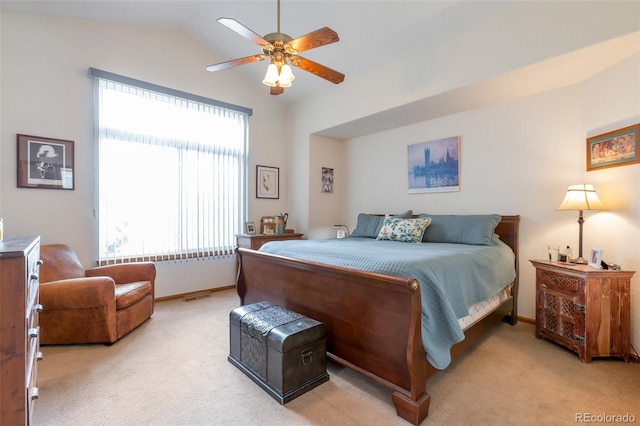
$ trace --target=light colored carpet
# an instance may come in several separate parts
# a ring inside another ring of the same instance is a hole
[[[203,298],[190,301],[172,300],[158,303],[153,317],[136,330],[113,345],[46,346],[41,349],[45,356],[39,367],[40,398],[35,404],[34,425],[404,425],[409,424],[396,416],[389,391],[370,382],[352,371],[330,363],[328,369],[331,380],[284,405],[280,405],[227,360],[229,348],[229,312],[240,304],[235,290],[224,290]],[[514,327],[504,324],[498,326],[480,342],[443,372],[437,374],[428,382],[428,390],[432,395],[430,413],[423,425],[574,425],[577,413],[596,415],[632,415],[640,423],[640,366],[615,359],[598,359],[589,364],[582,364],[575,354],[551,342],[535,339],[533,326],[521,323]]]

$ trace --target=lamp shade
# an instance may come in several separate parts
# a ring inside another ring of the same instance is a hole
[[[277,66],[275,64],[271,63],[267,68],[267,72],[263,81],[263,85],[264,84],[271,87],[275,87],[277,84],[279,78]]]
[[[606,208],[599,199],[592,184],[579,184],[577,185],[570,185],[564,199],[557,209],[559,211],[592,210],[598,210]]]
[[[292,72],[291,68],[288,64],[284,64],[281,68],[280,75],[280,79],[279,81],[281,86],[284,87],[282,82],[286,83],[289,83],[289,87],[291,85],[290,83],[294,80],[294,76]]]

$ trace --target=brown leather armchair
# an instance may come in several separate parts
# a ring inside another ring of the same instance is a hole
[[[41,258],[44,262],[40,268],[40,300],[43,310],[40,314],[41,344],[113,343],[150,318],[154,309],[154,283],[156,275],[155,263],[149,262],[128,263],[84,269],[75,253],[66,244],[41,245]]]

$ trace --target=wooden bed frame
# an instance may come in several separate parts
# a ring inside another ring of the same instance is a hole
[[[421,297],[417,280],[400,278],[300,260],[239,248],[237,252],[239,263],[237,290],[243,305],[267,300],[324,323],[327,329],[327,352],[331,359],[360,373],[392,391],[392,400],[399,416],[416,425],[427,417],[431,396],[426,389],[427,379],[438,371],[427,362],[421,334]],[[513,284],[512,296],[491,313],[465,331],[465,339],[451,348],[452,359],[477,340],[491,327],[508,316],[511,325],[517,322],[518,265],[518,238],[519,216],[503,216],[495,231],[501,239],[512,248],[515,254],[516,277]]]

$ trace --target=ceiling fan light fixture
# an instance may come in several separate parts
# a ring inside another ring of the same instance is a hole
[[[284,64],[281,68],[280,75],[280,84],[282,87],[282,82],[284,81],[289,83],[289,86],[291,83],[294,79],[295,78],[292,72],[291,68],[288,64]]]
[[[290,36],[280,32],[280,0],[277,0],[277,32],[267,34],[262,37],[233,18],[219,18],[218,22],[234,32],[258,45],[261,49],[262,53],[207,66],[206,69],[211,72],[215,72],[237,66],[269,59],[271,60],[262,83],[270,87],[270,95],[278,95],[283,93],[285,87],[291,87],[294,76],[290,66],[294,66],[336,84],[343,82],[345,78],[344,74],[310,60],[297,56],[299,53],[340,41],[337,33],[328,27],[324,27],[294,39]]]
[[[272,63],[268,66],[267,70],[263,83],[264,84],[271,87],[275,87],[277,85],[279,78],[277,66]]]

